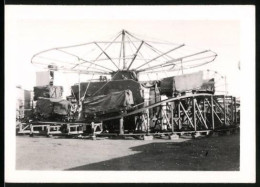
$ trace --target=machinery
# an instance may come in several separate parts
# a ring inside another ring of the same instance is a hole
[[[71,100],[75,100],[75,107],[67,107],[66,117],[70,115],[66,120],[52,121],[48,119],[44,121],[34,120],[27,126],[27,131],[31,134],[39,132],[33,129],[38,128],[49,135],[62,133],[73,134],[81,134],[90,131],[95,135],[98,127],[100,135],[143,135],[163,133],[174,134],[190,133],[195,134],[228,129],[234,129],[238,127],[236,107],[236,97],[224,95],[215,95],[216,77],[205,78],[205,72],[197,69],[215,60],[217,54],[210,50],[200,50],[181,44],[144,40],[123,29],[112,41],[97,41],[71,46],[50,49],[36,54],[32,58],[32,63],[49,71],[74,72],[78,74],[86,74],[93,77],[87,82],[80,82],[71,86],[71,93],[70,100],[66,105],[70,105]],[[21,132],[26,132],[26,127],[20,126]],[[94,80],[93,76],[99,76],[99,80]],[[149,80],[145,80],[146,75]],[[53,81],[50,86],[53,87]]]

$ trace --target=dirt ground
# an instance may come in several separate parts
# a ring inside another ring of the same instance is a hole
[[[16,143],[16,168],[19,170],[178,170],[195,171],[199,170],[216,171],[224,171],[239,170],[239,157],[240,147],[239,134],[227,135],[215,137],[205,137],[196,139],[186,138],[181,138],[177,140],[156,139],[148,141],[140,140],[105,139],[99,140],[73,139],[39,137],[17,136]]]

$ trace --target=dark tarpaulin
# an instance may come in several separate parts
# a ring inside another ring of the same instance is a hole
[[[131,90],[133,96],[134,104],[136,105],[144,102],[144,99],[142,93],[142,86],[139,82],[132,80],[114,80],[116,81],[102,82],[91,82],[88,87],[87,92],[86,90],[88,83],[88,82],[79,84],[81,85],[80,94],[83,98],[85,91],[86,93],[85,98],[89,97],[103,95],[107,95],[113,92],[118,92],[126,90]],[[72,93],[73,97],[75,94],[75,96],[78,101],[79,89],[79,85],[75,85],[71,87],[72,89]],[[138,107],[143,107],[140,105],[138,105]]]
[[[215,83],[214,78],[210,79],[203,80],[203,83],[201,87],[198,91],[201,92],[213,92],[214,94],[215,90]]]
[[[36,113],[38,113],[47,118],[51,116],[53,114],[64,115],[68,115],[69,113],[70,102],[66,100],[62,99],[48,98],[39,98],[36,103],[36,107],[35,109]]]
[[[83,109],[86,114],[88,113],[105,112],[113,112],[122,110],[127,108],[134,104],[133,97],[131,90],[123,90],[125,91],[113,92],[112,92],[107,95],[102,95],[91,97],[86,98],[83,103]]]
[[[80,84],[80,96],[83,97],[85,93],[86,92],[86,98],[87,97],[88,97],[95,93],[99,89],[107,83],[108,82],[83,82],[81,83]],[[78,100],[79,96],[79,85],[74,85],[72,86],[71,87],[72,91],[72,95],[75,96],[76,100]],[[86,89],[87,89],[87,93],[86,90]],[[88,87],[88,90],[87,88]]]
[[[139,82],[132,80],[114,80],[116,81],[111,81],[107,82],[107,84],[95,93],[96,96],[101,95],[107,95],[113,92],[118,92],[126,90],[131,90],[133,96],[134,104],[136,105],[144,102],[143,94],[142,90],[142,86]],[[141,105],[137,105],[140,107],[141,107]]]

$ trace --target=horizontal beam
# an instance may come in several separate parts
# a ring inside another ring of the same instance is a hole
[[[212,96],[210,95],[212,94],[195,94],[191,96],[184,96],[173,98],[167,99],[151,105],[134,111],[132,112],[127,113],[113,117],[101,119],[103,121],[111,120],[113,119],[117,119],[119,118],[128,116],[140,113],[148,109],[156,107],[168,102],[176,101],[182,99],[186,98],[199,97],[203,96],[208,97]]]

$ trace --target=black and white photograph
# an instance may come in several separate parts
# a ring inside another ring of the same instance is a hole
[[[253,5],[191,6],[81,6],[44,5],[5,5],[5,178],[6,182],[33,182],[86,183],[90,182],[101,183],[107,182],[150,183],[188,183],[192,182],[201,183],[232,183],[236,182],[255,183],[255,41],[255,9]]]

